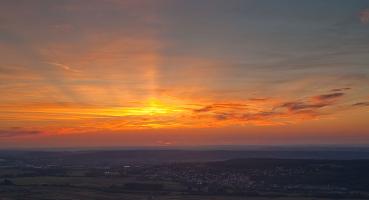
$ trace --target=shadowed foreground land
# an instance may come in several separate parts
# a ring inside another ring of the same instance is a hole
[[[163,157],[151,163],[149,158],[145,163],[143,158],[125,157],[132,151],[88,152],[0,152],[0,200],[31,200],[35,199],[40,200],[53,199],[57,200],[76,199],[86,200],[95,199],[108,200],[123,199],[164,200],[168,199],[189,200],[195,199],[208,200],[239,200],[243,199],[260,200],[277,199],[281,200],[304,199],[308,200],[327,199],[369,199],[369,160],[362,159],[358,160],[309,159],[253,158],[231,159],[220,161],[219,157],[224,156],[224,152],[188,151],[188,155],[182,162],[179,155],[184,155],[186,151],[177,152],[168,150],[159,152],[151,151],[146,152],[151,156],[159,154]],[[174,162],[162,155],[177,157]],[[211,155],[217,159],[211,158],[200,160],[205,155]],[[145,151],[140,151],[140,155],[144,155]],[[233,155],[240,155],[242,152],[237,152]],[[234,153],[227,152],[227,156]]]
[[[48,199],[62,200],[69,199],[84,199],[119,200],[131,200],[135,199],[140,200],[156,199],[165,200],[225,200],[245,200],[245,198],[251,200],[268,200],[272,199],[285,200],[291,200],[295,199],[302,200],[316,200],[325,199],[325,198],[283,197],[253,197],[231,196],[218,196],[198,195],[194,195],[170,194],[150,195],[143,193],[139,194],[135,193],[121,193],[113,192],[115,193],[93,190],[95,189],[66,189],[62,187],[60,188],[56,187],[52,188],[36,187],[27,188],[33,191],[30,192],[23,191],[19,193],[14,192],[13,194],[4,194],[0,199],[3,200],[22,199],[26,200],[41,199],[39,200]]]

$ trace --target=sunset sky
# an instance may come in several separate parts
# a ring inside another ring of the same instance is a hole
[[[369,1],[351,0],[248,0],[241,1],[229,0],[177,0],[126,1],[114,0],[0,0],[0,148],[130,146],[144,146],[292,144],[369,144]]]

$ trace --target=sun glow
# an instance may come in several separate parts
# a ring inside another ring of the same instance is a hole
[[[180,106],[169,104],[164,103],[155,98],[151,98],[145,103],[141,106],[126,108],[125,108],[120,111],[123,117],[124,116],[144,116],[148,115],[152,116],[157,115],[168,115],[177,113],[185,111],[185,109]]]

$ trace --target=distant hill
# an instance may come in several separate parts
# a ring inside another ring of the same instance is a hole
[[[99,150],[77,151],[0,151],[0,159],[12,159],[23,160],[28,162],[39,163],[81,165],[87,164],[92,165],[116,164],[116,165],[128,163],[151,163],[155,164],[159,163],[176,162],[217,161],[248,158],[268,158],[291,159],[319,159],[342,160],[369,159],[369,151],[365,150],[316,150],[310,151],[305,149],[301,150],[287,150],[281,149],[283,150]]]

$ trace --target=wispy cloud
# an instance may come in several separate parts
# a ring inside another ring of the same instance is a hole
[[[50,65],[58,67],[66,71],[77,73],[79,73],[82,71],[74,69],[68,65],[63,64],[56,62],[44,62]]]
[[[41,132],[40,131],[32,130],[25,130],[19,127],[12,127],[8,129],[4,129],[0,130],[0,138],[13,137],[25,136],[29,136],[41,134]]]
[[[287,102],[281,105],[280,107],[285,108],[289,109],[288,110],[293,112],[296,111],[310,109],[321,108],[326,106],[330,104],[323,103],[313,104],[304,102],[296,101],[294,102]]]
[[[203,112],[207,112],[219,110],[232,109],[239,109],[243,110],[247,109],[248,105],[249,104],[232,103],[216,103],[214,104],[205,106],[199,109],[196,109],[192,111],[200,113]]]
[[[317,109],[332,105],[340,98],[345,95],[344,93],[340,92],[337,92],[333,93],[325,94],[313,96],[307,99],[303,100],[292,101],[286,102],[280,105],[279,107],[282,108],[286,108],[290,111],[292,112],[309,109]]]
[[[258,101],[256,102],[262,101],[266,101],[269,99],[267,98],[250,98],[247,100],[252,101]]]
[[[222,125],[243,124],[250,124],[259,126],[272,125],[279,125],[293,123],[303,120],[310,120],[327,114],[324,112],[328,107],[337,105],[339,99],[346,94],[339,92],[335,92],[326,94],[316,95],[302,99],[298,99],[289,101],[269,99],[265,98],[255,98],[249,99],[243,103],[220,103],[212,104],[193,110],[195,116],[199,119],[213,119],[213,125],[222,124]],[[341,90],[347,90],[346,88]]]
[[[369,106],[369,102],[360,102],[352,104],[352,106],[356,106],[361,107]]]
[[[340,92],[352,89],[349,87],[345,87],[343,88],[336,88],[331,90],[331,92]]]
[[[325,94],[312,97],[315,100],[323,102],[324,100],[324,102],[329,101],[336,100],[344,95],[345,94],[341,92],[337,92],[335,93]]]

